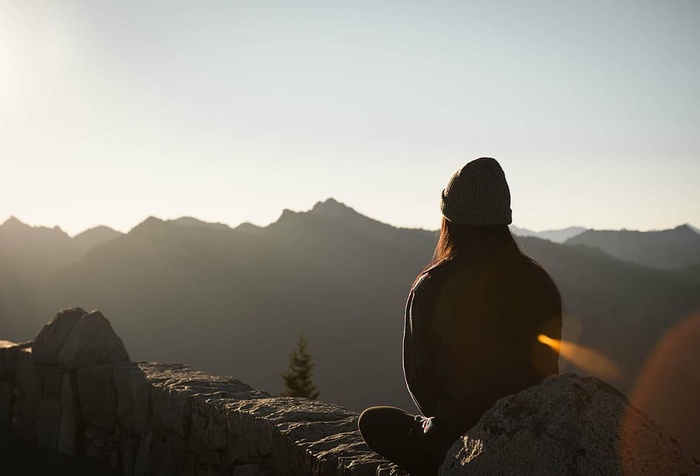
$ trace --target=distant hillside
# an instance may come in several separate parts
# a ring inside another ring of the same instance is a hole
[[[694,231],[686,224],[669,230],[644,232],[624,230],[618,231],[611,231],[589,230],[566,241],[567,245],[583,245],[595,247],[616,258],[625,261],[659,269],[670,269],[686,267],[700,262],[700,235]]]
[[[286,367],[288,357],[300,332],[306,333],[317,365],[316,374],[323,397],[357,408],[376,399],[411,404],[404,388],[400,360],[403,308],[410,283],[430,257],[436,233],[419,230],[402,230],[362,216],[340,203],[328,201],[303,214],[286,210],[278,221],[254,234],[205,226],[183,226],[151,217],[124,236],[100,247],[80,261],[45,281],[41,293],[42,311],[24,319],[25,335],[31,337],[54,310],[79,303],[86,307],[102,309],[126,342],[134,359],[186,362],[212,372],[235,375],[260,388],[275,391],[282,389],[279,375]],[[359,382],[350,393],[348,382]]]
[[[85,254],[99,244],[105,243],[122,234],[105,227],[98,227],[80,234],[72,238],[59,228],[33,227],[23,223],[14,216],[0,226],[0,334],[12,338],[18,335],[25,335],[26,324],[24,317],[37,315],[41,307],[42,285],[51,275],[81,260]]]
[[[31,284],[22,298],[0,308],[0,337],[17,340],[30,339],[58,309],[76,305],[101,309],[124,340],[133,359],[188,363],[209,372],[234,375],[260,389],[277,392],[282,388],[281,374],[300,333],[305,333],[316,364],[316,382],[323,398],[357,410],[369,405],[390,404],[412,408],[401,370],[401,343],[404,305],[412,280],[429,260],[437,238],[435,231],[396,228],[367,217],[334,200],[326,200],[307,212],[284,211],[278,221],[266,227],[245,226],[234,229],[189,220],[186,227],[179,220],[165,221],[151,217],[126,234],[95,247],[83,257]],[[604,354],[621,366],[624,376],[613,384],[627,391],[661,335],[700,307],[699,285],[662,271],[622,262],[592,247],[563,245],[527,236],[518,240],[524,250],[553,274],[566,304],[565,336]],[[7,279],[5,268],[0,268],[0,279]],[[564,370],[576,369],[562,362]]]
[[[563,229],[553,230],[549,230],[537,232],[511,225],[510,227],[511,231],[514,235],[525,237],[535,237],[552,241],[558,243],[562,243],[568,239],[580,234],[587,230],[585,228],[576,226]]]
[[[73,237],[72,241],[76,245],[79,252],[82,255],[93,248],[101,244],[106,243],[123,235],[124,234],[105,226],[98,226],[87,230]]]
[[[679,279],[687,283],[698,285],[700,288],[700,263],[679,269],[669,270],[669,276]]]
[[[20,273],[24,276],[34,278],[62,268],[79,258],[79,251],[71,238],[59,228],[32,227],[21,222],[16,217],[11,217],[0,226],[0,256],[17,266],[16,272]]]

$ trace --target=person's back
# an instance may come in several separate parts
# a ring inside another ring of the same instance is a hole
[[[557,352],[539,341],[540,334],[560,340],[562,323],[561,300],[555,284],[542,267],[521,253],[508,228],[511,222],[510,193],[503,171],[493,158],[480,158],[467,164],[455,173],[442,193],[441,202],[443,221],[432,264],[416,278],[408,297],[404,319],[403,364],[407,387],[422,414],[415,416],[395,407],[372,407],[362,412],[358,423],[361,434],[370,447],[414,475],[434,475],[450,445],[468,429],[500,398],[536,384],[548,375],[558,373]]]
[[[418,280],[412,291],[411,303],[406,312],[411,325],[406,328],[404,339],[404,364],[407,383],[416,402],[424,415],[438,419],[461,433],[470,427],[500,397],[517,392],[539,382],[548,375],[558,373],[558,357],[555,351],[537,340],[540,333],[559,340],[561,331],[561,303],[556,287],[545,271],[513,246],[505,246],[487,253],[443,261],[427,270]],[[417,349],[422,362],[418,362],[415,355]]]

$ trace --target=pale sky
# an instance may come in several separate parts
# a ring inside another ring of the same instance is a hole
[[[186,215],[236,226],[246,220],[263,226],[277,219],[283,209],[304,210],[331,196],[363,213],[393,225],[436,229],[439,225],[439,195],[452,173],[473,157],[494,156],[501,162],[512,189],[514,225],[539,230],[577,225],[601,229],[664,229],[687,223],[700,226],[700,4],[697,0],[535,1],[323,1],[0,0],[0,223],[12,215],[32,225],[60,226],[71,235],[101,223],[125,232],[150,215],[168,219]]]

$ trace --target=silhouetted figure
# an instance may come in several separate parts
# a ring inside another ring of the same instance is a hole
[[[507,226],[511,223],[510,194],[503,170],[494,158],[479,158],[467,164],[454,174],[442,194],[441,206],[443,217],[441,230],[433,261],[415,280],[406,305],[403,347],[403,368],[408,389],[421,413],[415,416],[395,407],[372,407],[362,413],[359,420],[359,429],[365,441],[373,450],[391,460],[413,475],[435,475],[449,447],[481,417],[499,398],[519,391],[539,382],[548,375],[558,373],[558,353],[537,340],[542,333],[556,340],[561,338],[562,313],[560,295],[553,281],[541,266],[520,251]]]

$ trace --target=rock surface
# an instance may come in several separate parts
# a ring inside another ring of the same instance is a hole
[[[499,400],[449,451],[439,474],[445,476],[495,474],[541,475],[546,474],[603,474],[607,475],[628,474],[700,474],[700,463],[685,454],[676,441],[666,435],[661,427],[629,404],[623,394],[607,384],[595,378],[568,374],[548,378],[539,385]]]
[[[298,398],[276,397],[256,390],[236,378],[209,375],[181,364],[131,363],[121,341],[100,312],[84,313],[79,307],[59,313],[41,332],[34,344],[0,343],[0,426],[11,426],[16,433],[32,444],[70,455],[92,458],[119,474],[134,475],[150,474],[192,476],[204,475],[273,476],[399,476],[404,473],[365,446],[357,430],[357,415],[336,405]]]
[[[89,365],[102,364],[116,365],[131,362],[128,354],[120,337],[115,333],[107,319],[97,310],[84,315],[74,324],[60,350],[58,356],[59,365],[68,369],[78,369]]]
[[[96,458],[121,474],[233,475],[396,476],[405,474],[366,447],[357,429],[357,415],[336,405],[299,398],[277,397],[256,390],[235,378],[208,375],[181,364],[131,363],[122,342],[102,314],[77,308],[61,312],[43,329],[34,344],[0,343],[0,422],[30,442],[65,453]],[[491,474],[700,474],[700,469],[660,427],[629,405],[623,395],[597,379],[565,375],[500,400],[451,450],[441,470],[442,475]]]
[[[35,364],[57,365],[59,362],[58,357],[59,353],[72,329],[82,318],[85,314],[84,310],[76,307],[64,310],[58,313],[49,323],[44,326],[36,337],[33,344],[33,356]]]

